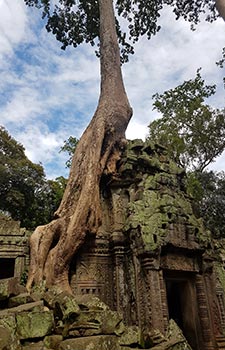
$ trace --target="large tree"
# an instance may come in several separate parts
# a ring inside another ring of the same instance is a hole
[[[25,154],[25,150],[22,144],[18,143],[13,137],[11,137],[7,130],[0,126],[0,211],[10,216],[15,220],[19,220],[22,227],[32,230],[38,225],[42,225],[49,222],[52,218],[55,211],[58,207],[62,198],[66,185],[67,180],[63,177],[59,177],[54,180],[47,180],[44,173],[44,170],[41,164],[36,164],[30,161]],[[70,147],[74,146],[73,142]]]
[[[39,164],[34,164],[26,157],[24,147],[13,138],[10,135],[7,130],[0,126],[0,210],[9,213],[13,219],[21,221],[21,225],[29,229],[33,229],[38,224],[44,223],[44,213],[39,208],[44,205],[40,197],[45,181],[45,177],[43,167]],[[38,214],[42,212],[41,216]]]
[[[216,18],[215,4],[214,0],[196,0],[192,1],[174,0],[114,0],[62,0],[58,0],[56,5],[49,0],[25,0],[26,4],[36,6],[42,9],[44,17],[47,17],[47,30],[51,31],[62,44],[62,49],[71,44],[75,47],[83,42],[88,42],[92,45],[99,42],[99,50],[101,73],[101,85],[100,96],[97,109],[89,125],[82,136],[76,148],[66,189],[63,198],[52,222],[36,229],[31,238],[31,261],[27,288],[31,287],[33,282],[38,284],[45,279],[47,286],[54,286],[61,290],[71,291],[69,284],[68,274],[71,260],[78,249],[84,242],[87,234],[95,234],[101,224],[101,214],[99,185],[103,172],[113,173],[116,169],[116,163],[125,144],[125,131],[132,115],[132,111],[124,87],[121,70],[121,62],[126,61],[129,53],[134,52],[131,44],[137,41],[141,35],[145,35],[149,38],[159,30],[157,22],[161,10],[165,4],[172,5],[177,18],[182,17],[194,23],[198,23],[200,14],[207,12],[207,19],[212,20]],[[128,23],[128,39],[120,24],[118,17],[115,17],[114,8],[119,16],[124,17]]]
[[[204,80],[200,74],[200,70],[198,70],[195,78],[186,81],[180,85],[174,88],[153,96],[154,99],[153,108],[160,113],[161,118],[157,119],[150,123],[149,128],[149,137],[152,141],[166,146],[171,156],[183,167],[187,170],[201,172],[219,156],[225,149],[225,110],[216,109],[207,104],[205,100],[216,92],[216,85],[206,85]]]

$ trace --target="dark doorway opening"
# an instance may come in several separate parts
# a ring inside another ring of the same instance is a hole
[[[2,279],[9,278],[14,276],[15,264],[15,259],[11,258],[0,258],[0,279]]]
[[[199,350],[199,342],[198,338],[199,328],[198,324],[199,324],[197,308],[197,299],[195,289],[195,285],[193,276],[191,274],[186,276],[186,278],[178,273],[177,275],[169,274],[165,277],[167,297],[168,313],[169,319],[173,319],[181,329],[185,337],[189,343],[193,350]]]
[[[184,288],[184,283],[179,282],[171,280],[167,280],[166,283],[167,295],[168,307],[169,319],[173,319],[182,330],[184,331],[183,318],[182,312],[181,295],[181,289]]]

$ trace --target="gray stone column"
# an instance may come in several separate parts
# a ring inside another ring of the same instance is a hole
[[[142,259],[142,267],[144,271],[145,281],[147,294],[146,297],[146,318],[147,326],[157,329],[164,333],[165,329],[162,298],[161,291],[160,275],[159,264],[158,259],[156,258],[147,257],[147,258]]]
[[[202,334],[204,345],[204,350],[214,350],[215,348],[214,337],[213,337],[211,324],[209,307],[207,298],[205,285],[203,276],[201,275],[196,275],[196,289],[197,295],[198,309],[200,322],[201,326]]]

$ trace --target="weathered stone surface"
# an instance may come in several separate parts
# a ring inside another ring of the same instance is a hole
[[[9,329],[10,330],[12,334],[14,334],[16,329],[16,322],[15,315],[13,315],[7,314],[6,311],[4,315],[3,313],[0,317],[0,325],[4,327]]]
[[[35,311],[31,312],[21,312],[16,315],[17,331],[17,333],[20,339],[25,339],[43,337],[49,334],[50,334],[54,327],[54,321],[53,312],[51,311]]]
[[[21,312],[28,311],[40,311],[44,310],[44,304],[42,300],[38,301],[26,304],[20,305],[16,307],[10,308],[0,311],[0,318],[5,316],[8,315],[13,314],[17,314]]]
[[[20,350],[20,343],[18,337],[17,339],[16,330],[16,324],[15,315],[5,315],[1,317],[0,318],[0,330],[1,328],[0,335],[0,350],[4,349],[5,350]],[[8,342],[6,347],[1,347],[5,343],[8,338]]]
[[[81,310],[92,311],[100,311],[109,310],[109,307],[101,300],[97,297],[89,295],[76,295],[75,297],[76,301],[81,309]]]
[[[135,346],[139,347],[142,343],[142,335],[141,331],[139,327],[133,326],[135,327],[127,327],[125,331],[118,340],[118,343],[122,346],[132,346],[132,348]]]
[[[1,325],[0,326],[0,350],[2,350],[6,349],[6,347],[11,341],[11,333],[9,329]]]
[[[68,326],[68,334],[71,335],[76,336],[80,334],[87,336],[100,334],[107,335],[112,334],[121,335],[124,331],[124,326],[122,321],[122,317],[116,312],[107,309],[103,311],[96,310],[90,311],[86,311],[82,312],[74,323]]]
[[[180,348],[178,346],[179,343],[183,345],[183,349],[191,350],[191,348],[184,336],[183,333],[176,323],[172,318],[169,322],[169,323],[167,331],[167,338],[172,341],[177,341],[178,344],[176,345],[177,347],[171,348],[175,350]]]
[[[84,337],[64,340],[60,345],[59,350],[119,350],[121,349],[119,345],[118,344],[117,337],[115,336],[111,336],[107,335],[109,336],[100,336]]]
[[[45,293],[45,282],[35,290],[30,299],[38,301],[42,299],[44,303],[19,307],[14,306],[30,301],[29,296],[10,297],[9,305],[13,308],[6,312],[0,312],[0,317],[11,317],[15,336],[16,324],[14,319],[24,316],[26,328],[23,332],[27,338],[21,337],[23,349],[45,350],[45,348],[57,350],[86,350],[125,350],[145,348],[153,350],[177,350],[190,348],[177,326],[171,324],[167,336],[163,336],[168,323],[171,309],[178,298],[182,306],[180,311],[185,333],[191,342],[192,335],[197,337],[199,332],[199,349],[205,350],[204,335],[210,336],[213,344],[213,327],[219,328],[219,307],[223,312],[223,294],[213,294],[212,258],[205,276],[205,251],[209,252],[212,248],[210,237],[203,227],[202,222],[194,217],[191,204],[191,200],[185,191],[185,177],[183,171],[170,160],[162,147],[134,139],[128,146],[117,165],[118,172],[110,177],[107,188],[103,188],[101,200],[103,210],[102,225],[95,237],[91,237],[82,248],[71,269],[71,287],[75,294],[85,294],[72,296],[65,293],[59,295],[53,289]],[[42,330],[43,318],[34,325],[35,313],[43,314],[45,310],[44,304],[48,306],[55,318],[55,324],[53,332]],[[123,318],[127,324],[140,325],[143,332],[134,327],[126,329],[119,315],[111,311],[107,305],[123,313]],[[191,326],[191,333],[186,328],[185,320],[197,320]],[[1,305],[7,305],[8,296],[6,296]],[[210,310],[209,305],[218,305],[218,311],[215,307]],[[209,328],[202,331],[202,324]],[[172,316],[180,321],[179,315]],[[100,297],[105,303],[93,295]],[[0,322],[3,328],[7,326]],[[33,319],[29,320],[28,314]],[[198,283],[201,277],[202,283]]]
[[[0,282],[0,300],[5,300],[9,298],[10,296],[15,295],[16,295],[25,291],[26,291],[25,287],[24,287],[20,285],[19,284],[18,278],[14,277],[6,279],[1,279]]]
[[[22,293],[18,295],[10,298],[8,304],[9,308],[14,307],[16,307],[23,304],[30,303],[35,301],[31,296],[29,293]]]
[[[50,335],[45,337],[44,340],[44,345],[49,349],[56,349],[56,350],[60,347],[59,346],[63,339],[62,335],[57,335],[53,334],[55,335]]]
[[[79,315],[80,311],[80,309],[73,295],[69,294],[65,292],[58,294],[51,290],[46,293],[45,293],[43,297],[45,301],[50,308],[54,310],[54,313],[59,319],[66,320],[72,319],[73,320]]]
[[[0,214],[0,223],[1,221],[0,228],[0,235],[17,235],[20,230],[20,223],[19,221],[15,221],[11,219],[12,218],[6,216],[2,214]]]
[[[47,348],[44,344],[44,342],[42,341],[38,341],[40,342],[30,342],[27,344],[23,346],[21,350],[55,350],[53,349]]]

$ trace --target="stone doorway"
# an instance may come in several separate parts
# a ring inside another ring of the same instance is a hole
[[[13,258],[0,258],[0,279],[2,279],[9,278],[14,276],[15,266],[15,259]]]
[[[200,342],[201,343],[200,329],[200,325],[198,313],[197,298],[195,287],[195,279],[193,274],[180,275],[179,273],[167,273],[165,277],[166,292],[167,298],[168,318],[175,320],[178,325],[191,346],[193,350],[201,350]]]

